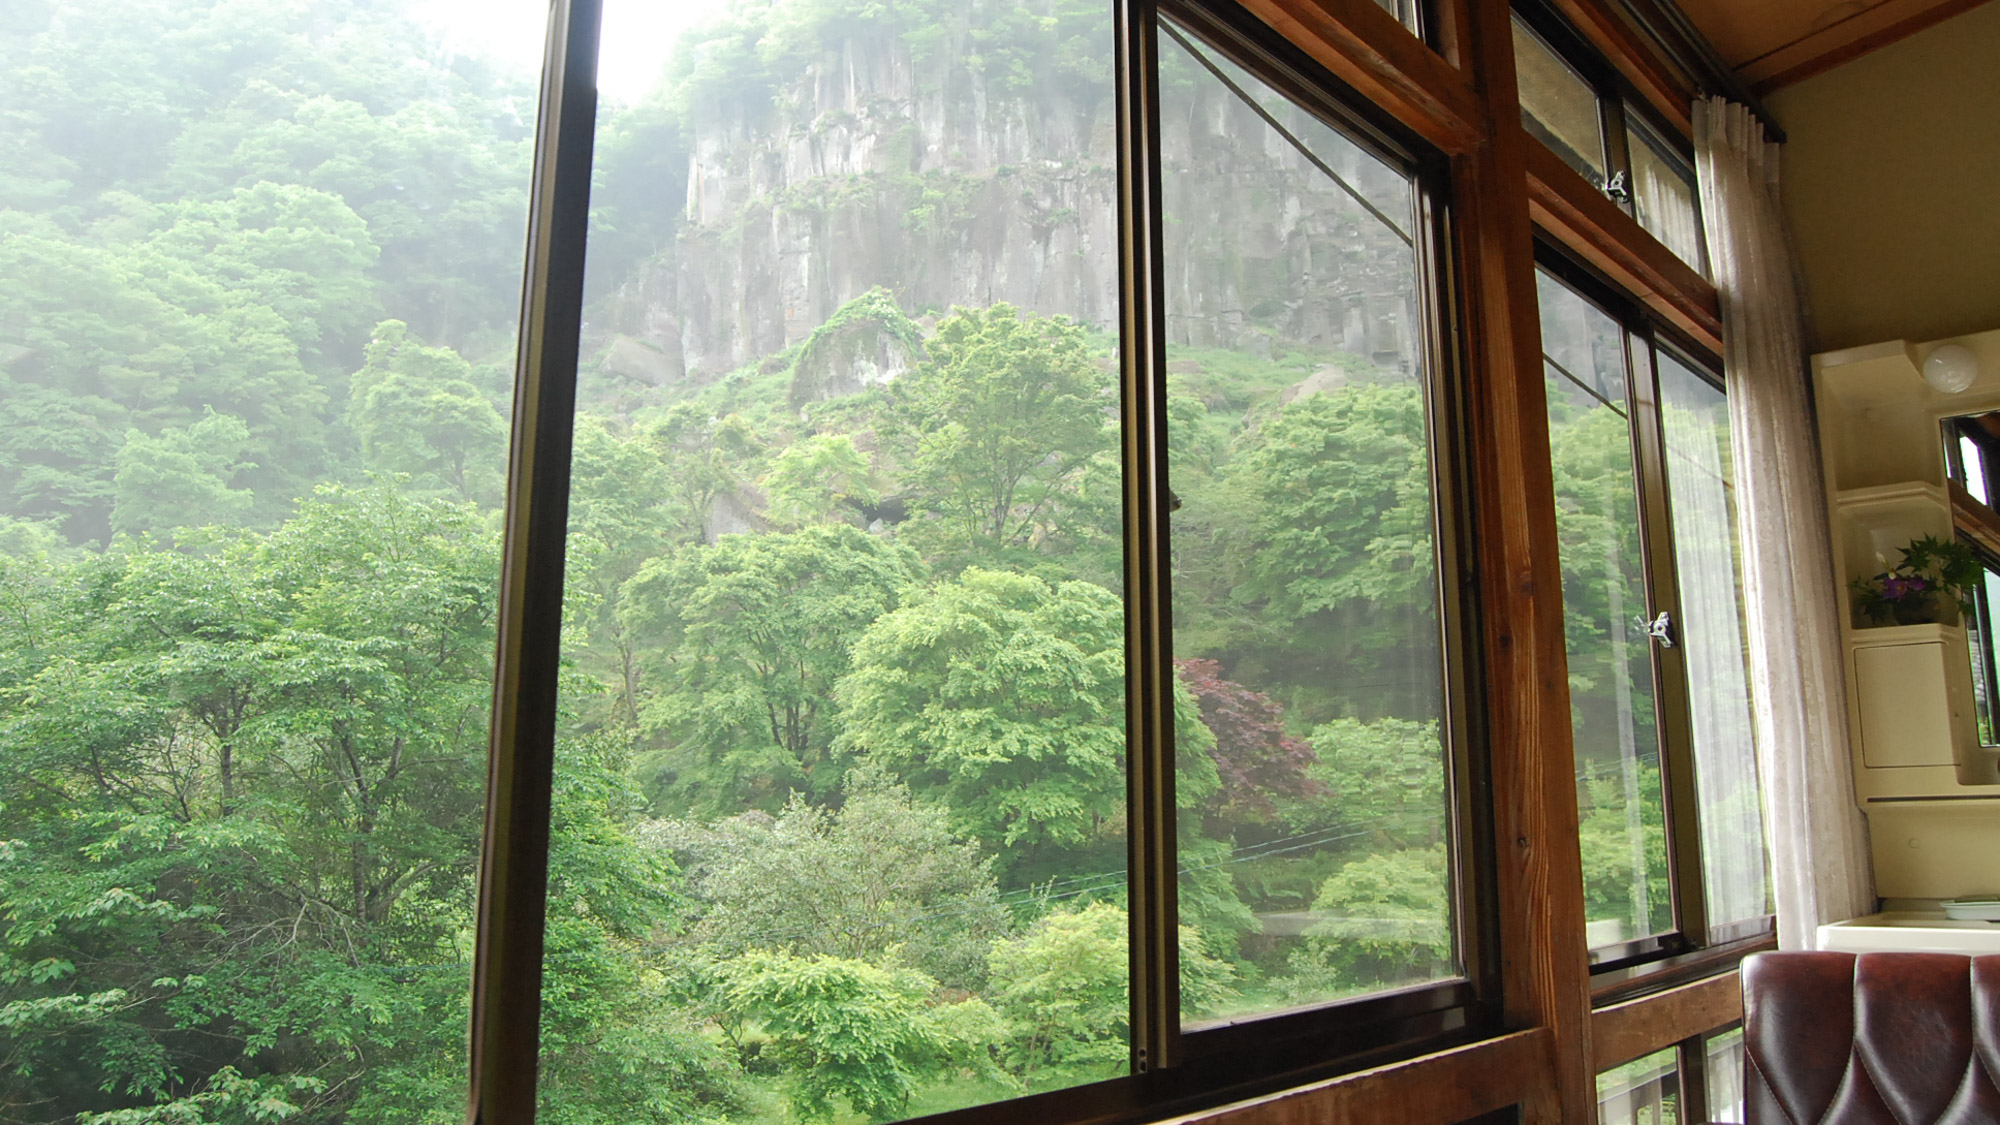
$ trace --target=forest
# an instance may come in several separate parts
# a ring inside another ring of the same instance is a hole
[[[878,1122],[1112,1077],[1127,1069],[1124,637],[1115,299],[1103,299],[1109,261],[1110,12],[1083,1],[769,0],[721,15],[664,44],[654,92],[600,109],[584,364],[572,475],[563,691],[542,1022],[541,1119],[551,1122]],[[370,0],[26,0],[0,14],[0,1121],[100,1125],[449,1122],[461,1116],[512,369],[535,107],[534,77],[451,47],[411,14]],[[1183,1018],[1189,1023],[1257,1015],[1455,976],[1431,381],[1419,335],[1410,178],[1192,43],[1163,61],[1175,278],[1170,373]],[[1644,596],[1615,560],[1635,558],[1630,440],[1620,413],[1552,393],[1576,712],[1582,756],[1586,890],[1594,922],[1667,917],[1657,757],[1600,732],[1652,704],[1610,696],[1647,658],[1621,634]],[[1199,217],[1214,197],[1241,200],[1241,227]]]

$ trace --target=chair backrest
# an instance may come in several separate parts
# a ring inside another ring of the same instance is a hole
[[[1948,1125],[2000,1122],[2000,957],[1896,952],[1869,953],[1785,952],[1754,955],[1743,963],[1746,1125]]]

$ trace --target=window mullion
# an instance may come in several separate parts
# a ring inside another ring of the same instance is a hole
[[[1174,773],[1174,692],[1169,581],[1165,321],[1157,45],[1158,13],[1154,0],[1116,0],[1120,281],[1121,445],[1123,490],[1128,758],[1128,835],[1132,1068],[1139,1073],[1175,1064],[1180,1038],[1176,811]]]
[[[1707,1042],[1705,1034],[1682,1041],[1678,1047],[1679,1071],[1680,1120],[1691,1122],[1707,1122],[1712,1120],[1708,1103],[1708,1075]]]
[[[509,459],[485,825],[481,858],[471,1029],[470,1120],[485,1125],[534,1121],[542,968],[569,486],[595,116],[596,65],[602,0],[552,0],[537,128]]]
[[[1706,944],[1707,924],[1699,826],[1699,799],[1695,781],[1689,689],[1681,625],[1683,615],[1676,575],[1655,352],[1648,338],[1627,330],[1627,340],[1632,406],[1632,428],[1641,505],[1641,531],[1646,558],[1647,618],[1654,621],[1664,612],[1672,623],[1670,647],[1656,639],[1651,641],[1662,758],[1661,767],[1670,879],[1677,930],[1692,944]]]

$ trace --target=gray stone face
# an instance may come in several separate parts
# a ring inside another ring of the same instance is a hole
[[[830,324],[810,337],[794,365],[790,404],[801,410],[805,405],[851,395],[886,383],[908,371],[918,359],[915,348],[881,318],[873,316],[854,316],[838,324]]]
[[[685,217],[677,239],[625,281],[608,302],[604,328],[665,358],[619,353],[634,377],[706,380],[802,342],[852,299],[879,285],[909,314],[1004,302],[1112,330],[1117,316],[1116,180],[1109,68],[1101,84],[1045,83],[1023,92],[999,92],[957,52],[942,51],[934,73],[919,75],[899,36],[871,32],[840,39],[769,105],[697,104],[686,183],[660,185],[663,205],[684,192]],[[1252,110],[1203,72],[1168,87],[1163,137],[1170,337],[1175,344],[1266,350],[1273,338],[1347,351],[1393,368],[1417,354],[1408,249]],[[1280,109],[1280,119],[1326,164],[1372,198],[1396,199],[1400,179],[1299,111]],[[907,351],[857,329],[852,354],[805,385],[806,401],[879,383],[911,361]]]

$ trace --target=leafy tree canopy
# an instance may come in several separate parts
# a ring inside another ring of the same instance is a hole
[[[641,725],[671,741],[658,783],[674,795],[673,807],[714,815],[750,807],[778,808],[794,788],[829,795],[838,792],[846,756],[831,754],[835,743],[834,685],[850,670],[851,648],[921,574],[921,565],[909,549],[846,526],[823,526],[784,535],[729,535],[712,546],[694,545],[646,564],[621,592],[620,617],[641,645],[640,665],[653,688],[640,706]]]

